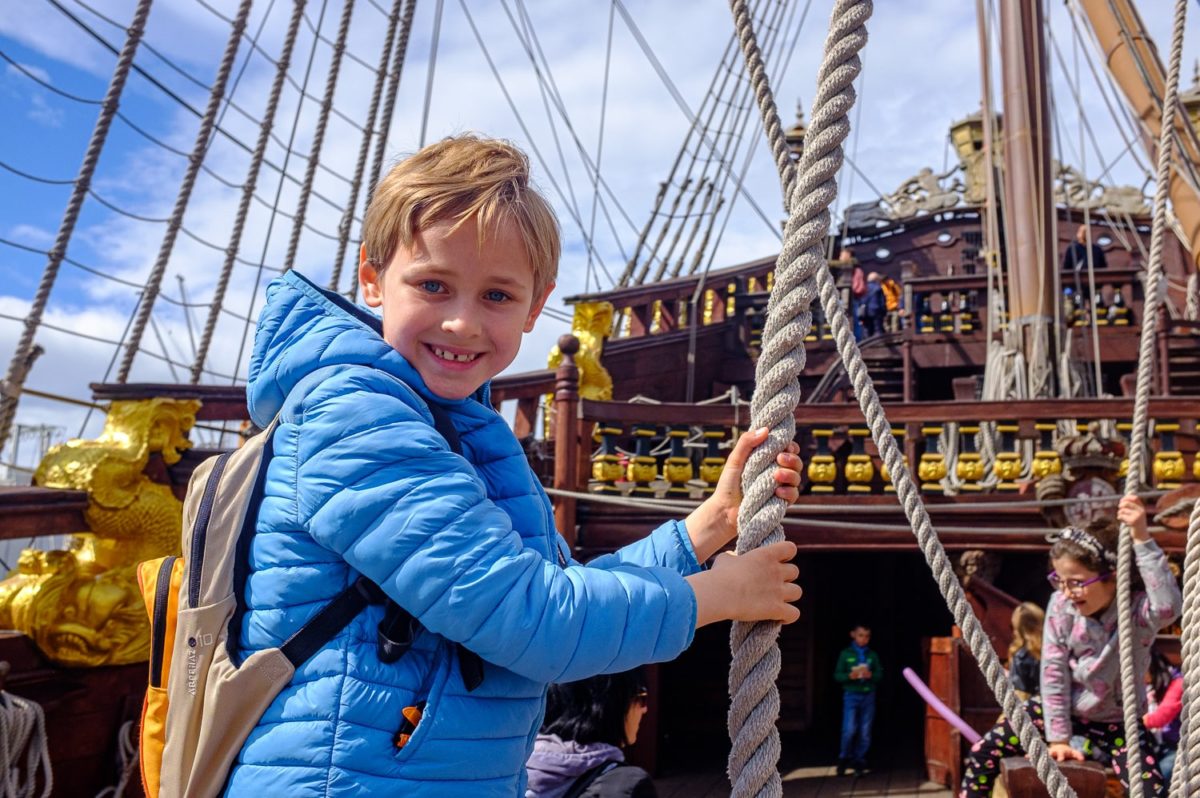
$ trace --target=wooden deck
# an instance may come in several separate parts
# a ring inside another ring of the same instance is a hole
[[[861,777],[846,776],[837,778],[834,765],[803,767],[783,771],[784,798],[833,798],[855,796],[861,798],[906,798],[918,796],[922,798],[951,798],[952,792],[941,785],[926,781],[923,771],[917,769],[881,770],[868,772]],[[724,798],[731,793],[723,771],[708,771],[667,777],[655,780],[659,798]]]

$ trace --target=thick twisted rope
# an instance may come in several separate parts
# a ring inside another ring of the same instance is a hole
[[[989,684],[1044,783],[1057,798],[1075,797],[1013,690],[986,633],[974,615],[927,514],[919,492],[892,432],[852,333],[852,328],[821,249],[828,229],[828,209],[837,190],[834,176],[842,161],[841,145],[849,130],[847,114],[855,96],[851,84],[861,68],[856,54],[866,41],[865,22],[871,12],[870,0],[841,0],[835,6],[808,133],[797,176],[787,153],[780,122],[743,0],[732,0],[733,14],[790,210],[763,336],[763,352],[757,364],[752,426],[771,425],[771,436],[750,456],[743,475],[744,497],[739,515],[739,552],[782,537],[776,514],[782,517],[782,501],[773,498],[772,463],[794,434],[794,407],[799,394],[796,377],[804,362],[803,338],[811,324],[811,286],[814,281],[840,353],[878,450],[892,477],[901,504],[943,596]],[[778,673],[778,652],[774,644],[778,624],[734,624],[732,643],[730,732],[734,740],[729,769],[734,795],[763,794],[768,784],[778,785],[778,773],[764,774],[763,754],[778,750],[778,736],[771,740],[779,699],[769,691],[763,680]],[[785,348],[788,360],[784,363],[778,351]]]
[[[34,338],[41,321],[60,266],[64,259],[84,201],[90,189],[92,179],[114,117],[117,112],[124,87],[144,31],[152,0],[139,0],[127,31],[126,40],[120,52],[93,131],[38,287],[23,325],[23,329],[4,381],[0,386],[0,450],[4,447],[9,435],[21,392],[25,382],[34,350]]]
[[[732,2],[737,32],[757,99],[763,111],[777,164],[789,174],[785,193],[792,201],[763,336],[763,349],[756,365],[755,389],[751,407],[751,426],[771,428],[768,439],[751,454],[743,475],[743,500],[739,510],[738,553],[784,539],[781,523],[787,504],[774,496],[773,466],[777,456],[795,436],[794,410],[800,399],[798,376],[804,367],[806,354],[803,341],[811,326],[811,304],[816,293],[816,276],[824,263],[824,241],[830,226],[829,208],[836,195],[836,174],[842,160],[842,144],[848,133],[847,113],[854,101],[853,81],[862,68],[857,54],[866,42],[865,22],[872,10],[870,1],[842,0],[835,5],[818,84],[811,125],[801,163],[802,176],[795,191],[790,190],[796,181],[787,153],[773,143],[782,138],[782,131],[745,0]],[[780,626],[777,622],[734,623],[731,634],[732,661],[729,678],[731,705],[728,721],[732,743],[728,771],[734,796],[779,796],[783,789],[777,769],[780,745],[776,721],[780,710],[776,681],[781,663],[777,642]]]
[[[1180,737],[1175,768],[1173,772],[1170,792],[1171,798],[1200,794],[1200,735],[1196,733],[1194,706],[1200,699],[1200,636],[1197,626],[1200,621],[1200,500],[1194,506],[1189,523],[1183,577],[1184,598],[1181,643],[1183,662],[1184,692],[1182,706]]]
[[[191,372],[192,384],[199,382],[223,304],[261,169],[267,147],[270,140],[284,83],[286,79],[304,10],[306,0],[296,0],[276,67],[276,71],[263,115],[258,138],[252,155],[229,242],[225,252],[225,260],[214,293]]]
[[[285,271],[294,268],[300,239],[304,226],[309,201],[333,103],[345,51],[355,0],[345,0],[334,44],[323,97],[312,141],[304,179],[300,192],[287,251],[283,265]],[[346,209],[352,213],[354,202],[350,201]],[[371,124],[368,120],[367,130]]]
[[[1154,364],[1158,315],[1163,293],[1163,254],[1166,225],[1166,202],[1169,184],[1175,117],[1187,1],[1176,0],[1171,50],[1161,118],[1150,252],[1147,271],[1130,445],[1128,474],[1125,485],[1125,496],[1134,496],[1144,483],[1149,427],[1149,403]],[[1136,668],[1132,598],[1133,542],[1129,528],[1122,523],[1118,552],[1117,590],[1121,685],[1127,754],[1126,759],[1131,798],[1143,798],[1141,749],[1139,735],[1141,702],[1144,686],[1143,675]]]
[[[1194,321],[1200,321],[1200,271],[1194,271],[1189,277],[1187,285],[1186,308],[1185,315],[1187,320]]]
[[[149,275],[136,312],[116,378],[119,383],[126,382],[152,312],[177,237],[198,176],[210,143],[218,112],[224,99],[225,89],[234,64],[246,24],[251,4],[250,0],[244,0],[240,4],[215,77],[206,109],[199,126],[196,137],[164,235],[158,255]]]

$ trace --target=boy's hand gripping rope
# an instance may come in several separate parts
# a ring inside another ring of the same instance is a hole
[[[1162,259],[1166,222],[1166,202],[1170,176],[1170,164],[1173,141],[1187,0],[1176,0],[1172,41],[1161,118],[1150,252],[1147,271],[1129,455],[1129,467],[1125,485],[1125,495],[1135,497],[1144,480],[1149,418],[1149,403],[1155,351],[1158,313],[1164,288]],[[1132,597],[1133,543],[1129,528],[1122,523],[1118,547],[1117,592],[1121,687],[1126,744],[1126,774],[1131,798],[1143,798],[1141,749],[1139,735],[1143,674],[1136,672]]]
[[[786,508],[774,495],[770,469],[775,457],[794,436],[794,410],[800,398],[797,377],[805,361],[803,340],[810,326],[814,283],[874,440],[894,482],[898,496],[939,587],[976,660],[1044,782],[1056,798],[1074,798],[1074,793],[1049,755],[1047,747],[1012,690],[990,642],[968,604],[897,445],[851,331],[851,327],[823,255],[823,243],[829,228],[829,208],[836,194],[835,176],[843,158],[841,145],[849,131],[848,112],[855,98],[852,84],[862,67],[857,55],[866,41],[865,22],[873,9],[870,0],[838,0],[833,13],[798,177],[783,141],[782,128],[753,31],[745,0],[731,0],[735,23],[790,210],[763,336],[763,349],[757,365],[751,425],[772,427],[768,439],[751,455],[743,475],[744,499],[739,512],[739,552],[782,539],[780,521]],[[776,768],[780,742],[774,725],[780,702],[773,682],[779,671],[778,623],[734,623],[732,635],[730,735],[733,741],[728,767],[734,796],[781,795],[781,784]]]

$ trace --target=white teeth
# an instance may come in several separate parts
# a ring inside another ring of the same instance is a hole
[[[469,362],[474,360],[478,356],[475,354],[469,354],[457,355],[447,351],[435,347],[431,347],[434,354],[440,358],[453,361],[462,362]]]

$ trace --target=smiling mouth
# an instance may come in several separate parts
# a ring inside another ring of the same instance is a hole
[[[432,353],[440,359],[452,362],[463,363],[470,363],[480,356],[476,353],[458,354],[430,345],[429,348]]]

